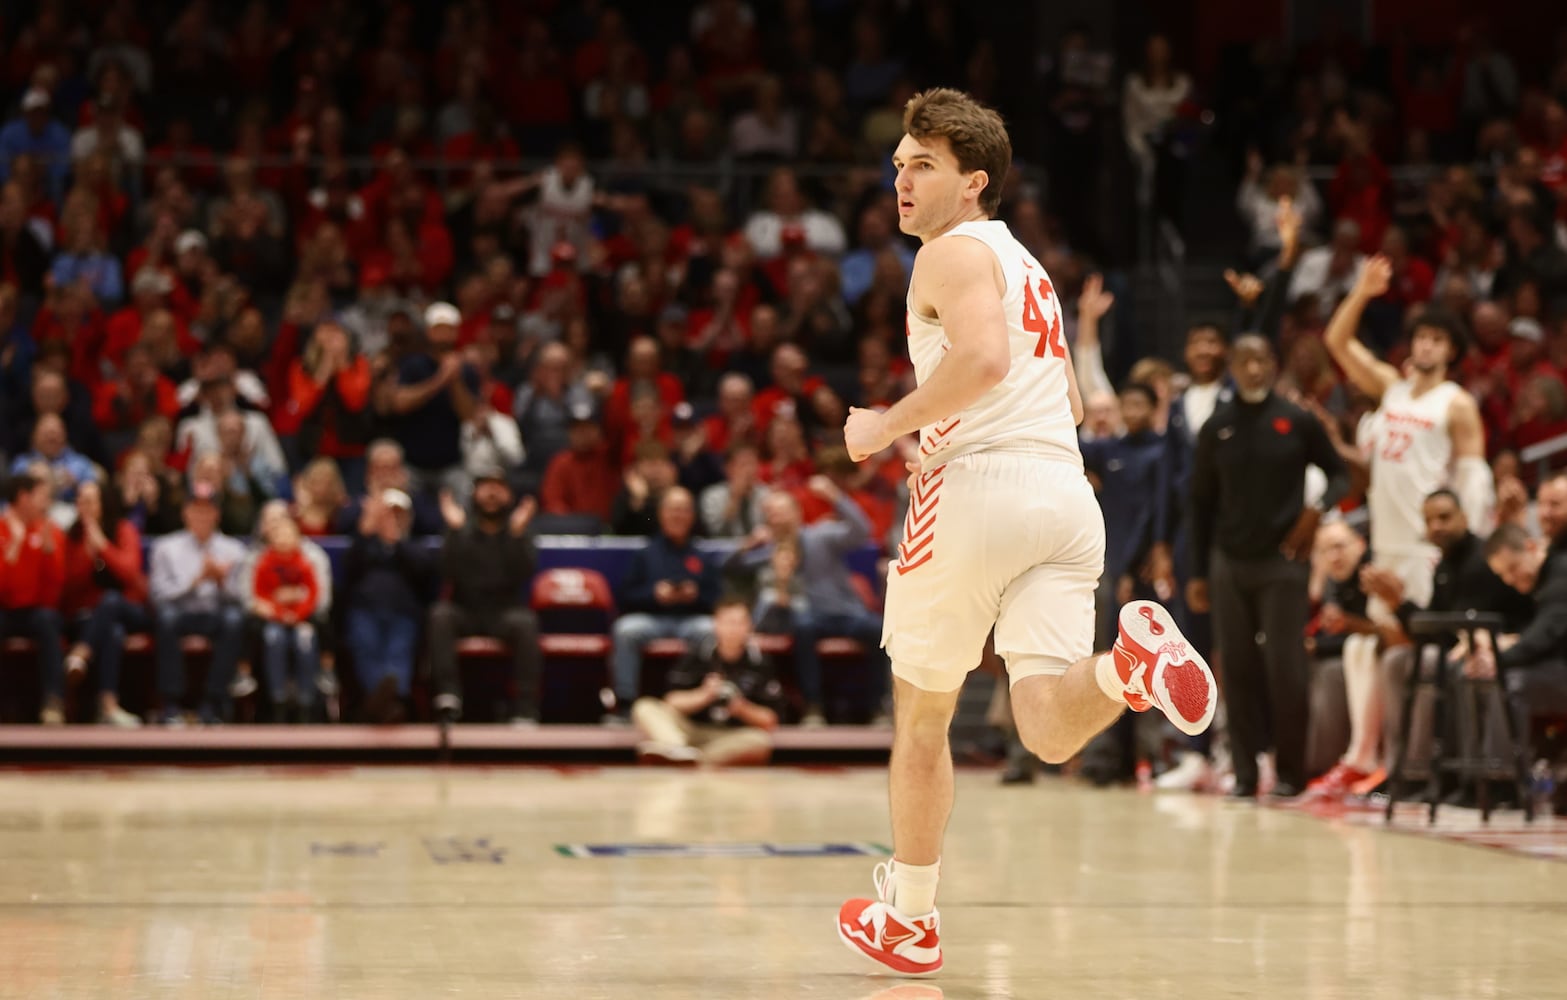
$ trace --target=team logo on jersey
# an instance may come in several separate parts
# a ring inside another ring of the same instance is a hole
[[[1276,432],[1281,435],[1286,435],[1290,432],[1292,424],[1288,418],[1284,417],[1277,417],[1273,422],[1273,426]]]

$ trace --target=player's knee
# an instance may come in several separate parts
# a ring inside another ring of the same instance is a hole
[[[1058,731],[1053,732],[1052,727],[1035,725],[1019,726],[1019,737],[1025,748],[1045,763],[1055,765],[1063,764],[1076,755],[1081,746],[1061,738]]]

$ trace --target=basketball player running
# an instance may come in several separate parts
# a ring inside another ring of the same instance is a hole
[[[1433,492],[1449,487],[1457,496],[1471,524],[1483,525],[1493,498],[1492,477],[1484,456],[1484,431],[1477,404],[1469,393],[1447,378],[1450,367],[1460,362],[1467,342],[1457,317],[1430,307],[1414,318],[1408,376],[1375,356],[1356,336],[1366,304],[1387,292],[1393,271],[1387,258],[1377,255],[1365,264],[1354,286],[1331,318],[1324,337],[1328,351],[1357,387],[1379,404],[1363,423],[1361,437],[1371,470],[1368,495],[1372,565],[1399,578],[1405,597],[1423,608],[1431,598],[1434,568],[1440,554],[1427,542],[1422,505]],[[1340,797],[1365,781],[1378,765],[1382,691],[1377,679],[1375,636],[1360,636],[1345,645],[1344,670],[1352,739],[1343,760],[1309,787],[1318,796]],[[1375,598],[1367,610],[1372,620],[1386,625],[1394,622],[1393,609]]]
[[[1010,162],[1011,144],[1000,117],[961,92],[940,88],[917,95],[905,105],[904,136],[894,155],[901,231],[921,237],[908,296],[908,341],[919,387],[885,412],[853,408],[845,425],[846,444],[856,462],[877,453],[906,433],[920,432],[920,461],[909,463],[912,496],[897,559],[889,571],[883,639],[894,676],[895,730],[889,777],[895,858],[875,870],[876,899],[851,899],[838,912],[838,934],[848,946],[900,974],[936,973],[942,964],[935,899],[943,836],[955,794],[948,733],[961,685],[995,626],[995,652],[1006,660],[1017,730],[1025,746],[1048,762],[1064,762],[1129,706],[1138,712],[1157,706],[1189,735],[1210,725],[1217,697],[1213,676],[1161,605],[1135,601],[1121,610],[1114,652],[1093,656],[1094,597],[1104,558],[1104,522],[1083,468],[1075,431],[1083,410],[1061,325],[1061,310],[1047,273],[994,215]]]

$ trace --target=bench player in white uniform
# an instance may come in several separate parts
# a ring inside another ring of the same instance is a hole
[[[1364,419],[1359,439],[1370,468],[1368,495],[1372,565],[1398,576],[1405,598],[1422,607],[1429,603],[1438,551],[1427,542],[1423,511],[1425,500],[1438,489],[1452,489],[1472,525],[1484,524],[1494,496],[1491,472],[1484,458],[1484,430],[1477,404],[1468,392],[1447,378],[1448,370],[1461,360],[1467,341],[1459,320],[1439,309],[1428,309],[1414,318],[1407,376],[1372,353],[1356,336],[1365,305],[1387,291],[1391,277],[1391,264],[1380,255],[1367,261],[1350,293],[1334,313],[1325,332],[1326,347],[1354,384],[1379,404],[1377,410]],[[1344,671],[1352,739],[1343,760],[1309,787],[1318,796],[1342,796],[1378,768],[1382,712],[1374,636],[1356,636],[1345,646]],[[1392,624],[1394,610],[1373,597],[1368,612],[1373,621]]]
[[[852,899],[839,910],[838,935],[851,947],[901,975],[931,974],[942,966],[935,898],[943,834],[953,804],[953,778],[948,732],[960,688],[994,625],[996,653],[1006,661],[1017,728],[1024,745],[1047,761],[1064,762],[1129,706],[1139,711],[1158,706],[1186,733],[1202,732],[1211,722],[1218,694],[1207,664],[1187,645],[1166,609],[1152,602],[1133,602],[1122,609],[1114,652],[1092,656],[1095,591],[1104,560],[1104,523],[1078,451],[1076,429],[1083,411],[1062,329],[1060,307],[1047,273],[994,215],[1010,162],[1011,145],[1000,117],[961,92],[939,88],[913,97],[904,110],[905,135],[894,155],[901,231],[921,237],[908,296],[908,340],[919,387],[885,412],[852,409],[845,426],[846,444],[856,462],[878,453],[906,433],[920,433],[920,461],[910,464],[911,500],[897,559],[888,571],[884,637],[894,676],[895,731],[889,779],[895,859],[875,872],[878,899]]]

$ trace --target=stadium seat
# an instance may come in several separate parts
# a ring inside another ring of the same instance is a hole
[[[610,587],[603,575],[591,569],[545,569],[536,576],[533,586],[531,604],[539,620],[543,670],[542,717],[551,721],[592,722],[602,710],[601,692],[609,683],[609,658],[612,644],[607,633],[615,611]]]

